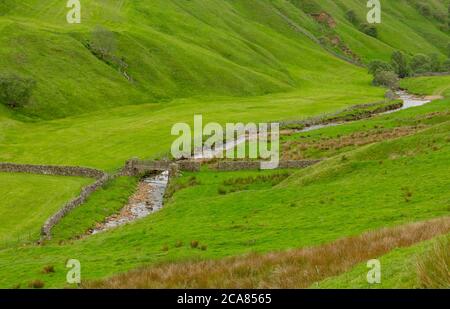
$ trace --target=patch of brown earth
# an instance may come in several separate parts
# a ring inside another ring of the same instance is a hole
[[[317,22],[326,26],[332,29],[336,28],[337,24],[333,17],[329,14],[326,12],[322,12],[318,13],[314,13],[310,15],[317,21]]]
[[[81,285],[85,288],[305,288],[328,277],[338,275],[351,269],[358,264],[383,255],[396,248],[409,246],[450,232],[450,216],[438,219],[368,232],[358,236],[344,238],[331,243],[315,247],[263,254],[253,254],[225,259],[188,262],[169,263],[139,269],[115,276],[111,278],[99,281],[85,282]]]

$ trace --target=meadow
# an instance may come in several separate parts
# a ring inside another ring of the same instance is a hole
[[[448,57],[449,32],[442,14],[450,3],[446,0],[428,0],[429,16],[418,10],[419,0],[383,0],[383,22],[376,27],[377,36],[369,35],[347,17],[350,9],[361,22],[368,11],[364,0],[257,0],[225,0],[83,1],[82,24],[69,26],[65,20],[66,9],[64,1],[4,0],[0,4],[0,73],[16,73],[34,79],[36,86],[28,104],[20,108],[10,108],[0,103],[0,162],[85,166],[115,173],[131,158],[150,159],[170,158],[171,128],[177,122],[192,124],[194,114],[201,114],[205,123],[296,121],[344,110],[354,105],[371,103],[388,104],[385,88],[374,87],[366,66],[373,59],[389,61],[394,50],[402,50],[408,59],[418,53],[434,54],[442,61]],[[77,259],[81,261],[83,285],[122,274],[133,276],[146,266],[162,273],[166,268],[183,269],[183,263],[228,263],[226,258],[270,260],[275,254],[290,259],[289,250],[312,255],[342,242],[355,250],[353,239],[359,239],[358,245],[371,249],[368,235],[374,235],[378,247],[383,247],[382,229],[395,240],[382,250],[373,252],[381,257],[390,277],[382,287],[418,287],[414,261],[417,254],[432,247],[436,241],[448,237],[448,229],[442,224],[450,214],[450,139],[450,76],[422,77],[401,79],[400,86],[412,93],[435,96],[436,100],[423,106],[308,132],[295,132],[289,129],[280,138],[285,159],[324,159],[321,163],[301,170],[218,172],[205,166],[200,172],[185,172],[171,183],[162,210],[146,218],[103,233],[87,236],[85,232],[125,205],[140,179],[136,177],[118,177],[96,192],[82,205],[67,215],[53,230],[54,239],[37,244],[39,229],[45,220],[93,180],[80,178],[0,173],[0,288],[33,288],[32,282],[42,282],[45,288],[77,287],[66,284],[66,260]],[[345,266],[327,274],[334,278],[315,277],[294,287],[366,287],[361,276],[364,254]],[[261,273],[274,274],[280,269],[273,263],[266,267],[236,269],[255,284]],[[94,44],[108,44],[107,56],[99,56]],[[416,236],[426,229],[426,237],[407,238],[411,223]],[[326,21],[322,22],[313,15],[325,11]],[[404,238],[404,248],[394,249]]]
[[[46,219],[52,215],[66,202],[73,198],[78,194],[82,187],[92,182],[93,180],[76,177],[62,177],[42,175],[30,175],[20,174],[0,173],[0,181],[2,184],[0,191],[2,198],[0,210],[0,215],[2,222],[0,229],[0,247],[2,247],[19,244],[25,242],[34,242],[40,239],[40,229]]]
[[[448,121],[440,121],[416,134],[369,145],[347,152],[344,158],[340,155],[331,158],[318,165],[296,172],[280,183],[270,188],[256,186],[223,195],[218,188],[227,183],[239,183],[239,179],[251,176],[255,178],[265,172],[227,172],[219,173],[206,170],[195,175],[198,184],[184,188],[174,193],[162,211],[147,218],[109,232],[92,236],[82,240],[72,240],[61,243],[51,242],[42,247],[12,248],[0,251],[0,258],[6,265],[1,271],[1,285],[6,287],[18,284],[26,285],[29,280],[42,279],[48,287],[64,285],[64,264],[66,259],[79,257],[83,265],[86,280],[100,278],[147,264],[153,264],[189,259],[212,259],[252,252],[268,252],[323,244],[342,237],[361,234],[366,231],[444,216],[448,216],[448,202],[449,168]],[[377,121],[387,120],[398,117],[397,121],[433,114],[433,108],[448,110],[449,102],[447,98],[418,108],[383,116]],[[41,274],[41,268],[52,264],[56,270],[53,274]],[[205,250],[190,247],[193,240],[205,246]],[[194,175],[186,173],[179,181],[184,182]],[[346,130],[346,125],[322,130]]]

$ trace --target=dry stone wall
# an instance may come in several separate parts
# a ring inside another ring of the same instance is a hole
[[[0,163],[0,172],[17,173],[27,173],[47,175],[70,176],[80,177],[95,178],[101,178],[104,174],[104,172],[100,170],[90,168],[74,166],[64,166],[42,165],[19,164],[7,163]]]
[[[120,174],[124,175],[133,176],[152,171],[174,170],[179,171],[188,171],[195,172],[200,170],[202,163],[201,161],[195,161],[187,160],[172,162],[174,161],[141,161],[137,159],[132,159],[126,163],[125,167]],[[260,169],[261,161],[219,161],[216,163],[212,164],[212,168],[219,171],[257,170]],[[320,160],[293,160],[291,161],[280,161],[278,169],[284,169],[291,168],[293,169],[304,168],[320,162]]]

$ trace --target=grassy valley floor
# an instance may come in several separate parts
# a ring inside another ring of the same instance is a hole
[[[217,173],[206,170],[198,174],[187,174],[178,180],[183,183],[195,177],[197,181],[175,192],[163,210],[147,218],[112,231],[77,241],[67,241],[61,244],[49,243],[42,247],[12,248],[0,251],[0,260],[7,266],[1,269],[2,286],[7,287],[37,279],[43,280],[47,287],[64,286],[65,270],[64,263],[69,258],[79,258],[83,266],[84,279],[94,279],[112,275],[143,265],[192,259],[214,259],[251,252],[268,252],[324,244],[346,236],[358,235],[364,232],[449,215],[449,197],[446,189],[450,184],[448,163],[450,156],[448,135],[449,129],[448,115],[449,99],[444,99],[424,106],[337,127],[321,129],[313,134],[338,133],[344,135],[355,130],[365,130],[375,123],[386,122],[386,127],[407,124],[425,118],[427,126],[414,134],[370,144],[336,155],[313,167],[291,173],[286,179],[272,187],[259,186],[257,180],[260,174],[269,177],[265,172],[229,172]],[[42,267],[54,265],[56,272],[51,274],[41,274]],[[191,241],[198,241],[198,248],[191,248]],[[245,186],[246,181],[251,175],[250,185]]]
[[[383,0],[383,23],[376,26],[377,35],[364,32],[360,25],[367,13],[366,1],[342,0],[221,0],[83,1],[83,23],[74,25],[66,24],[66,5],[58,0],[2,0],[0,4],[0,74],[19,74],[37,82],[27,105],[14,109],[0,103],[0,162],[84,166],[116,173],[132,156],[144,159],[169,158],[172,125],[182,122],[192,125],[194,115],[203,114],[203,122],[238,123],[300,120],[342,110],[353,105],[371,103],[387,104],[385,88],[375,87],[365,65],[373,59],[389,60],[394,50],[402,50],[408,59],[418,53],[433,54],[443,62],[448,56],[449,33],[446,15],[448,0],[427,0],[427,15],[422,10],[420,0]],[[203,286],[202,279],[194,278],[201,267],[233,264],[234,274],[247,280],[241,285],[278,287],[292,260],[313,270],[315,260],[330,271],[320,276],[295,277],[283,287],[366,287],[361,276],[366,258],[380,257],[386,270],[382,287],[424,287],[412,273],[415,254],[433,247],[436,237],[447,238],[450,209],[450,76],[426,77],[402,79],[399,85],[412,93],[434,96],[437,100],[423,106],[303,133],[287,127],[281,136],[282,159],[324,159],[320,164],[299,170],[218,172],[204,166],[198,173],[185,173],[172,181],[162,210],[143,219],[97,235],[87,236],[85,232],[124,206],[140,179],[126,176],[114,179],[66,217],[54,228],[54,239],[36,245],[43,222],[93,180],[79,178],[0,173],[0,288],[28,287],[39,281],[46,288],[77,287],[66,284],[67,259],[80,260],[84,286],[122,286],[129,280],[148,288],[164,281],[167,268],[176,270],[172,286],[184,286],[180,273],[185,265],[192,265],[192,286]],[[353,248],[353,255],[332,268],[330,259],[334,248]],[[209,287],[225,282],[223,273],[215,273]],[[142,283],[133,279],[142,268],[149,272]],[[145,282],[155,274],[161,281]],[[359,255],[358,246],[368,249]],[[351,9],[355,20],[347,18]],[[108,50],[102,55],[98,48]]]

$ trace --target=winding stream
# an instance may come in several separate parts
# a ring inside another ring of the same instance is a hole
[[[397,91],[396,93],[403,102],[403,106],[397,109],[392,110],[384,113],[382,114],[388,114],[392,113],[409,108],[421,106],[431,102],[432,100],[426,97],[421,97],[410,94],[408,92],[401,90],[402,91]]]
[[[128,204],[118,213],[107,218],[104,222],[97,225],[96,228],[89,232],[91,234],[96,234],[134,221],[145,217],[160,210],[163,206],[163,202],[164,194],[168,184],[169,176],[169,171],[164,171],[162,173],[145,178],[140,181],[137,191],[130,199]]]
[[[395,91],[397,95],[399,99],[403,101],[403,105],[399,108],[391,110],[386,112],[374,114],[372,117],[375,116],[394,113],[403,110],[424,105],[428,103],[432,102],[432,99],[425,97],[421,97],[414,95],[410,94],[404,90]],[[341,125],[346,123],[353,122],[351,121],[344,121],[342,122],[338,122],[323,124],[312,125],[296,131],[296,133],[308,132],[319,129],[329,127]],[[359,121],[358,119],[353,121]]]
[[[163,206],[163,197],[168,184],[169,176],[169,170],[162,173],[145,178],[139,183],[138,191],[131,197],[128,204],[117,214],[110,216],[102,223],[97,224],[96,228],[91,230],[89,234],[96,234],[137,220],[146,217],[151,214],[160,210]],[[410,94],[405,91],[397,91],[396,93],[403,102],[403,106],[397,109],[375,115],[394,113],[406,109],[423,105],[433,101],[428,98],[415,96]],[[252,135],[242,136],[238,138],[236,142],[232,141],[224,144],[214,150],[195,154],[193,158],[199,160],[206,159],[211,159],[221,152],[225,150],[231,149],[248,140],[257,138],[257,133]],[[295,132],[308,132],[327,127],[342,125],[349,122],[339,122],[324,124],[312,125]]]

